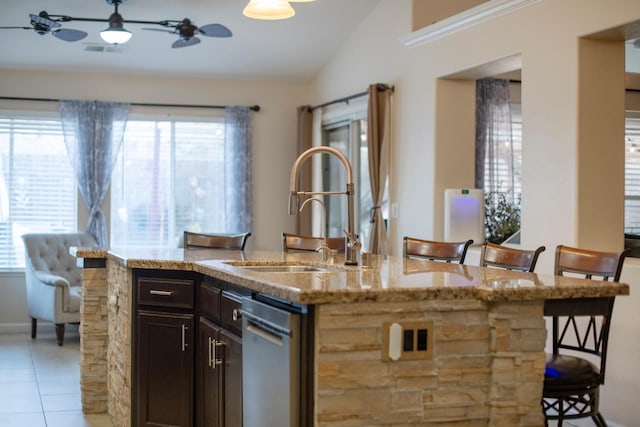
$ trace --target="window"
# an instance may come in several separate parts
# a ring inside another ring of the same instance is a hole
[[[372,200],[369,177],[367,130],[367,104],[365,100],[352,102],[346,106],[338,106],[327,112],[323,112],[323,144],[337,149],[344,153],[351,162],[356,195],[354,202],[354,212],[356,232],[364,246],[368,242],[370,222],[370,214],[369,210],[373,204]],[[328,236],[343,236],[346,228],[347,197],[325,196],[324,201],[327,208],[327,216]],[[344,190],[346,186],[346,178],[344,168],[339,160],[331,156],[323,156],[322,171],[322,185],[323,191],[336,190]],[[387,211],[387,200],[383,204],[383,212]]]
[[[165,120],[128,120],[122,147],[112,176],[111,193],[111,246],[130,245],[160,247],[175,247],[185,229],[193,231],[226,232],[225,210],[225,120],[221,117],[209,120],[179,119]]]
[[[72,168],[68,159],[63,135],[61,122],[57,113],[35,112],[5,112],[0,112],[0,270],[24,268],[24,248],[21,238],[22,234],[33,232],[72,232],[77,230],[77,188]]]
[[[625,123],[625,226],[625,234],[640,234],[640,112],[631,111],[627,111]]]

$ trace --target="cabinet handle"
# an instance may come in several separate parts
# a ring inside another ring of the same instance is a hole
[[[212,367],[212,341],[213,341],[211,337],[208,337],[208,366],[211,367]]]
[[[187,346],[188,346],[186,342],[186,331],[189,329],[187,325],[182,324],[182,350],[183,352],[186,351]]]
[[[150,290],[149,293],[150,295],[165,296],[172,296],[174,292],[172,291],[153,290]]]
[[[242,315],[242,311],[239,309],[235,308],[232,312],[232,320],[237,322],[237,321],[241,319]]]
[[[209,337],[209,366],[216,370],[216,365],[220,365],[224,362],[220,359],[217,359],[216,352],[216,347],[222,346],[225,344],[224,343],[216,340]]]

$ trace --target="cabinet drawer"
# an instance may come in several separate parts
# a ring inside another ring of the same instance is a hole
[[[199,302],[198,302],[200,310],[203,316],[210,320],[216,321],[220,321],[220,298],[221,290],[207,283],[202,283],[199,294]]]
[[[232,332],[239,336],[242,334],[241,303],[241,296],[232,292],[222,291],[220,301],[220,320],[222,325]]]
[[[174,279],[152,278],[140,277],[138,280],[138,304],[145,305],[190,309],[194,307],[194,280],[186,279]]]

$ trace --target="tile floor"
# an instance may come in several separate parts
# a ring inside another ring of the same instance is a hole
[[[81,409],[79,378],[79,335],[75,326],[71,325],[67,326],[64,347],[57,347],[55,336],[52,325],[49,333],[44,325],[39,330],[37,339],[32,340],[29,334],[0,334],[0,427],[113,427],[107,415],[84,415]],[[550,427],[554,427],[557,423],[550,423]]]
[[[32,340],[29,334],[0,334],[0,427],[113,427],[107,415],[84,415],[81,408],[79,377],[79,365],[80,355],[78,330],[72,325],[68,326],[63,347],[57,346],[52,325],[50,333],[45,330],[49,327],[43,324],[38,333],[37,339]]]

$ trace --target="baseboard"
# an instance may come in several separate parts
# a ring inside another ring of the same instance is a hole
[[[0,334],[12,334],[25,333],[30,334],[31,330],[31,322],[25,323],[4,323],[0,324]]]
[[[0,323],[0,334],[31,334],[31,322],[27,322],[25,323]],[[54,333],[55,330],[53,322],[38,321],[37,326],[37,334],[46,333]],[[65,325],[67,333],[78,333],[79,324],[72,324],[68,323]]]

